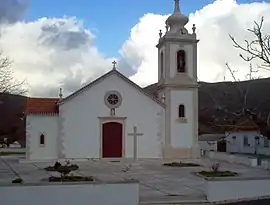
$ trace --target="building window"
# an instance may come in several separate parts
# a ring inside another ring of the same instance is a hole
[[[177,72],[182,73],[186,72],[186,54],[184,50],[179,50],[177,53]]]
[[[164,69],[164,56],[163,52],[161,52],[160,57],[160,67],[161,71],[160,69],[161,75],[161,79],[163,77]]]
[[[110,105],[114,105],[118,103],[119,101],[119,97],[115,94],[110,94],[107,99],[107,100]]]
[[[40,136],[40,145],[45,145],[45,136],[46,135],[42,134]]]
[[[269,142],[268,138],[264,137],[264,147],[269,147]]]
[[[246,136],[244,136],[243,140],[244,146],[248,146],[249,145],[248,142],[248,137]]]
[[[178,112],[179,118],[184,118],[185,116],[185,108],[183,104],[179,105],[179,106],[178,110],[179,108]]]
[[[111,109],[114,109],[120,107],[121,103],[122,103],[122,99],[121,95],[118,91],[112,90],[113,91],[108,91],[105,95],[104,97],[104,101],[107,107]]]

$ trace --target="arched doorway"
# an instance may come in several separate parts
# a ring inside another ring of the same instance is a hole
[[[115,122],[107,122],[102,125],[102,157],[105,158],[118,158],[122,157],[122,153],[123,133],[123,126],[121,123]]]

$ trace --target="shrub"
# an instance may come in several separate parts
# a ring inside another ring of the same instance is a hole
[[[219,172],[220,164],[219,163],[215,163],[211,165],[211,168],[212,172],[217,173],[215,172]]]

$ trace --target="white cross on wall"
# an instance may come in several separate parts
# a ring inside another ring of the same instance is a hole
[[[138,133],[137,128],[137,126],[134,126],[133,129],[133,133],[128,133],[129,136],[133,136],[134,137],[133,140],[133,146],[134,144],[133,149],[133,159],[136,160],[137,160],[137,138],[138,136],[142,136],[144,134],[142,133]]]

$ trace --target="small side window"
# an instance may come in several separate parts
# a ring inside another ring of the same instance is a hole
[[[248,137],[246,136],[244,136],[243,141],[244,146],[248,146]]]
[[[45,136],[46,135],[42,134],[40,136],[40,145],[45,145]]]
[[[265,137],[264,140],[264,147],[269,147],[269,142],[268,138]]]
[[[185,116],[185,108],[183,104],[180,104],[178,110],[179,108],[178,113],[178,117],[180,118],[184,118]]]

